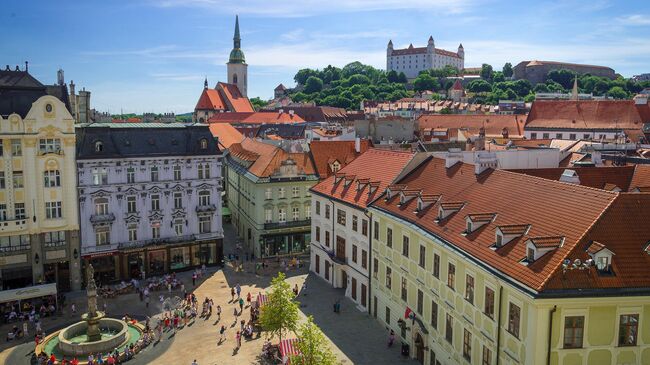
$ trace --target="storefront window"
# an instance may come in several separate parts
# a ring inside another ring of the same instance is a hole
[[[156,275],[165,274],[165,269],[166,253],[163,249],[158,251],[153,251],[149,252],[149,275]]]
[[[173,248],[170,250],[171,258],[171,268],[172,270],[184,268],[190,266],[190,251],[189,247],[183,247],[179,248]]]
[[[93,266],[95,273],[95,279],[97,283],[101,285],[105,285],[113,282],[116,280],[115,271],[116,264],[115,263],[114,256],[105,256],[101,257],[95,257],[88,260]]]
[[[128,272],[131,278],[142,278],[142,272],[144,268],[143,254],[140,253],[128,254]]]

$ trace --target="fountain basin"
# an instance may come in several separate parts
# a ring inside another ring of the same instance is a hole
[[[96,322],[101,332],[101,337],[95,341],[88,341],[87,333],[90,322],[85,321],[79,322],[67,327],[59,332],[58,337],[58,348],[61,353],[68,356],[81,356],[93,353],[106,353],[120,347],[129,341],[129,336],[128,325],[124,322],[120,320],[109,318],[97,318]]]

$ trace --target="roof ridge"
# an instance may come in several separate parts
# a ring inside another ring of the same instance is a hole
[[[518,172],[500,169],[494,169],[494,171],[500,171],[503,173],[514,174],[524,178],[529,178],[532,180],[536,180],[553,183],[558,183],[564,185],[588,190],[592,190],[596,192],[602,193],[617,194],[614,192],[608,191],[583,185],[565,182],[564,181],[549,179],[542,177],[527,174]],[[569,167],[564,168],[566,169],[573,170]],[[558,169],[562,167],[560,167],[553,169]],[[460,162],[464,164],[466,163]]]

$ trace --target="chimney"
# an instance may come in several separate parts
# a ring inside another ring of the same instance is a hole
[[[497,168],[497,157],[495,152],[479,151],[475,153],[475,174],[478,175],[490,168],[495,169]]]
[[[65,84],[64,79],[64,71],[61,69],[60,68],[57,72],[57,79],[58,85],[62,85],[61,86]]]
[[[463,159],[463,154],[460,148],[450,148],[446,154],[445,157],[445,168],[449,168],[453,166],[457,163],[462,161]]]
[[[278,109],[278,114],[282,114],[284,112],[283,109]]]
[[[481,151],[485,150],[485,128],[481,127],[479,131],[479,135],[476,139],[475,142],[475,150],[477,151]]]
[[[360,137],[357,136],[355,139],[355,149],[356,153],[361,153],[361,144]]]

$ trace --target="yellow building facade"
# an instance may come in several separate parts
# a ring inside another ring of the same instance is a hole
[[[78,208],[76,185],[75,142],[74,119],[62,101],[53,96],[45,95],[35,100],[24,118],[16,113],[0,117],[0,140],[2,144],[2,157],[0,161],[0,228],[0,270],[3,289],[13,289],[40,283],[57,282],[60,290],[81,289]]]

